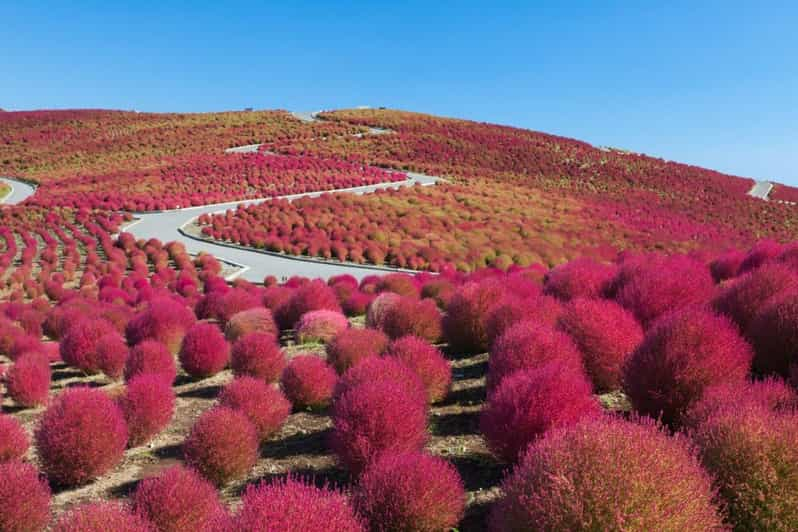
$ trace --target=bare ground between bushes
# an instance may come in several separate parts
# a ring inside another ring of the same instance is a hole
[[[486,515],[490,505],[500,494],[498,487],[506,467],[492,456],[479,432],[478,418],[485,399],[485,373],[487,369],[487,354],[450,359],[453,371],[453,387],[447,398],[431,408],[429,425],[430,437],[427,447],[429,451],[448,460],[458,469],[467,492],[467,512],[458,529],[463,531],[484,529]],[[174,387],[177,396],[175,414],[169,426],[147,445],[127,450],[121,463],[109,473],[86,486],[54,491],[52,509],[55,515],[77,504],[98,499],[119,499],[128,497],[141,479],[157,474],[162,469],[182,462],[181,444],[197,418],[214,405],[221,388],[234,378],[229,370],[207,379],[193,380],[183,373],[179,374]],[[259,460],[247,478],[233,483],[221,490],[222,499],[234,511],[240,503],[241,495],[248,484],[283,476],[289,473],[313,477],[318,485],[329,484],[348,489],[353,485],[348,473],[337,465],[334,455],[328,450],[327,439],[332,428],[329,412],[300,411],[292,413],[280,431],[261,446]],[[102,375],[88,376],[61,363],[53,365],[52,396],[71,386],[84,385],[100,387],[112,395],[123,392],[123,384],[110,381]],[[44,409],[18,409],[7,397],[3,403],[4,411],[18,418],[32,437],[36,423]],[[288,359],[303,351],[312,351],[324,357],[323,345],[295,346],[288,340],[285,350]],[[601,399],[609,409],[623,409],[623,396],[606,396]],[[35,464],[39,461],[32,446],[27,458]],[[0,356],[0,364],[9,362]]]

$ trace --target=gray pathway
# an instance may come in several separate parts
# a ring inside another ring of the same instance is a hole
[[[773,183],[766,181],[757,181],[748,193],[751,196],[760,199],[764,200],[768,200],[769,193],[770,193],[773,187]]]
[[[0,177],[0,180],[11,186],[11,193],[1,200],[0,203],[5,204],[16,204],[20,203],[30,196],[35,192],[35,187],[29,184],[12,178],[4,177]]]

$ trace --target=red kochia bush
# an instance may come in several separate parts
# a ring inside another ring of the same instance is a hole
[[[144,516],[161,532],[190,532],[204,530],[212,530],[211,526],[225,511],[214,486],[194,471],[180,466],[174,466],[161,471],[158,476],[147,478],[141,481],[131,498],[134,511]]]
[[[118,334],[109,334],[100,338],[96,345],[96,351],[100,370],[110,378],[115,380],[122,377],[129,352],[128,348],[123,337]]]
[[[281,379],[281,385],[285,394],[296,409],[307,408],[320,409],[329,405],[337,379],[336,372],[324,360],[313,354],[295,356],[284,369]]]
[[[276,382],[280,377],[285,366],[285,358],[275,337],[271,334],[260,332],[252,332],[241,337],[232,345],[231,354],[231,367],[235,376],[251,376],[267,382]]]
[[[463,515],[465,503],[465,491],[457,470],[445,460],[419,452],[407,453],[385,453],[368,466],[361,477],[354,498],[354,503],[359,513],[367,519],[371,530],[379,531],[433,532],[455,528]]]
[[[359,474],[365,466],[379,454],[388,451],[404,452],[421,450],[427,440],[426,419],[426,405],[422,398],[408,394],[404,386],[387,380],[357,385],[336,398],[332,411],[333,429],[331,437],[331,445],[339,460],[354,474]]]
[[[499,281],[488,280],[478,283],[469,283],[461,287],[451,299],[447,308],[447,313],[443,320],[443,331],[451,349],[459,354],[465,354],[482,352],[488,350],[488,339],[486,327],[486,319],[490,310],[503,294],[503,290]]]
[[[318,488],[293,478],[275,481],[270,484],[262,483],[255,486],[248,486],[242,498],[242,507],[233,520],[233,529],[257,532],[325,532],[329,531],[344,532],[365,532],[365,528],[358,517],[352,509],[346,496],[342,493],[324,488]]]
[[[758,242],[748,251],[740,265],[738,271],[738,275],[752,271],[758,268],[767,262],[774,259],[780,255],[784,248],[781,244],[772,240],[763,240]]]
[[[184,443],[183,451],[187,464],[195,468],[207,479],[219,487],[231,481],[246,476],[257,460],[258,456],[259,442],[256,430],[245,414],[227,407],[217,406],[206,412],[196,421]]]
[[[419,289],[411,275],[403,273],[389,273],[379,278],[376,287],[378,292],[389,292],[398,294],[404,297],[418,297],[419,293]]]
[[[0,529],[4,532],[39,532],[44,530],[50,518],[50,490],[46,482],[40,479],[38,471],[30,464],[14,461],[0,464],[0,501],[2,501],[2,511],[0,511]]]
[[[690,435],[698,445],[703,464],[716,480],[720,492],[727,505],[728,521],[737,530],[797,530],[798,524],[798,417],[795,412],[777,413],[755,404],[731,404],[721,407],[701,423]]]
[[[125,506],[119,503],[103,501],[94,503],[86,503],[76,507],[61,515],[52,528],[52,532],[156,532],[154,526],[142,517],[132,512]]]
[[[393,341],[387,348],[386,355],[394,357],[414,371],[424,384],[429,402],[434,403],[439,401],[446,397],[451,386],[452,374],[451,368],[448,362],[437,348],[423,339],[413,336],[406,336]]]
[[[748,334],[750,326],[757,314],[768,301],[775,296],[798,290],[798,275],[784,265],[775,263],[765,265],[737,279],[714,298],[712,304],[715,310],[727,316],[737,324],[743,334]]]
[[[296,332],[295,334],[297,343],[310,343],[314,342],[325,343],[350,326],[345,315],[339,312],[326,310],[317,310],[303,314],[295,325]]]
[[[126,328],[126,334],[129,344],[134,345],[146,339],[153,339],[162,342],[173,353],[177,353],[186,332],[195,322],[195,315],[189,308],[170,298],[158,297],[149,302],[149,306],[131,319]]]
[[[598,300],[576,299],[567,304],[558,323],[558,328],[568,334],[574,341],[582,354],[582,359],[587,373],[597,391],[608,391],[620,389],[621,384],[621,370],[626,360],[643,338],[643,330],[632,314],[616,303],[608,300]]]
[[[798,352],[795,347],[798,343],[798,291],[780,296],[775,297],[758,312],[749,329],[749,335],[755,349],[755,356],[753,362],[753,368],[756,373],[763,375],[775,373],[786,378],[790,376],[790,366],[798,362]]]
[[[736,276],[742,263],[745,258],[745,253],[738,250],[731,250],[719,256],[709,264],[710,271],[716,283],[730,279]]]
[[[171,386],[160,375],[152,374],[144,374],[134,377],[129,381],[125,392],[118,402],[128,426],[128,445],[132,448],[146,443],[166,427],[171,420],[174,413],[175,401],[175,394]]]
[[[137,375],[148,374],[155,374],[161,377],[170,385],[174,382],[177,372],[174,358],[165,345],[157,340],[144,340],[132,348],[127,359],[124,374],[126,383]]]
[[[565,301],[577,298],[595,298],[601,295],[616,273],[617,266],[599,263],[587,258],[580,258],[556,267],[549,271],[545,276],[544,293],[554,296]]]
[[[648,331],[643,341],[628,359],[623,371],[624,390],[638,412],[657,418],[661,416],[665,423],[678,424],[683,414],[702,394],[705,388],[711,385],[744,381],[748,374],[753,354],[750,347],[741,337],[734,326],[728,319],[699,308],[692,308],[673,313],[658,321],[654,327]]]
[[[243,376],[237,378],[225,386],[219,396],[219,404],[236,410],[245,414],[254,425],[261,441],[265,440],[280,429],[291,411],[291,404],[277,388],[252,377]]]
[[[420,300],[414,297],[403,297],[388,307],[380,323],[380,329],[393,339],[409,335],[417,336],[431,342],[437,342],[440,338],[442,333],[441,324],[441,314],[433,299]]]
[[[333,397],[334,401],[348,391],[361,385],[380,381],[390,381],[402,386],[407,394],[414,397],[423,402],[427,402],[427,393],[423,383],[418,375],[409,367],[394,357],[382,357],[372,356],[346,371],[336,384]]]
[[[381,329],[385,316],[390,308],[401,300],[401,296],[390,292],[384,292],[377,296],[368,306],[366,313],[366,326],[370,328]]]
[[[342,312],[335,293],[324,281],[314,280],[296,289],[288,300],[276,309],[275,318],[281,329],[291,329],[303,314],[315,310],[330,310]]]
[[[235,314],[251,309],[260,308],[261,304],[258,296],[241,288],[235,288],[226,292],[221,298],[219,302],[219,308],[217,317],[221,322],[225,323],[232,318]]]
[[[522,299],[512,294],[508,294],[501,298],[491,309],[488,313],[485,322],[485,327],[489,346],[511,326],[521,321],[530,321],[555,325],[562,312],[562,305],[555,297],[541,295]]]
[[[41,406],[47,403],[51,381],[51,371],[45,354],[35,352],[31,352],[23,355],[12,365],[5,376],[8,395],[20,406],[29,407]]]
[[[107,335],[119,335],[110,323],[101,319],[82,319],[68,328],[64,337],[60,343],[60,355],[64,362],[81,370],[88,373],[96,373],[101,370],[99,354],[97,349],[100,339]]]
[[[339,373],[343,373],[361,361],[368,357],[380,355],[386,348],[388,344],[388,337],[380,331],[372,329],[350,328],[339,332],[326,346],[327,360]]]
[[[738,382],[717,385],[706,388],[701,398],[693,404],[682,420],[686,426],[695,428],[699,426],[717,412],[729,406],[735,408],[743,408],[749,405],[754,405],[773,412],[788,412],[798,409],[798,392],[782,380],[777,378],[769,378],[762,380]]]
[[[0,463],[21,459],[26,453],[29,447],[29,443],[27,434],[20,423],[12,416],[0,413]]]
[[[606,415],[550,432],[531,446],[520,462],[502,484],[503,498],[494,505],[490,518],[490,530],[497,532],[523,530],[670,530],[689,531],[724,530],[722,520],[713,502],[711,479],[701,467],[685,438],[669,436],[648,418],[633,423]]]
[[[267,333],[277,337],[278,331],[277,326],[269,309],[260,307],[249,309],[235,314],[228,320],[225,326],[225,336],[231,343],[245,335],[256,332],[261,333]]]
[[[52,482],[59,485],[72,486],[83,484],[103,474],[115,466],[122,458],[128,437],[126,424],[122,412],[114,402],[102,391],[85,387],[75,387],[62,392],[43,414],[35,431],[35,441],[42,467]]]
[[[536,323],[528,321],[522,321],[508,328],[493,344],[488,362],[489,368],[486,385],[489,394],[499,385],[503,379],[517,371],[539,367],[549,362],[555,361],[576,371],[583,372],[582,356],[572,339],[564,333],[545,323]]]
[[[179,360],[184,371],[193,377],[202,378],[214,375],[225,369],[230,359],[230,347],[220,330],[215,324],[204,322],[198,322],[188,330],[184,338],[179,354]]]
[[[491,396],[480,418],[480,427],[490,449],[503,460],[514,463],[529,445],[550,429],[575,423],[582,418],[599,415],[602,410],[591,394],[591,387],[583,372],[555,362],[537,368],[521,371],[505,378]]]

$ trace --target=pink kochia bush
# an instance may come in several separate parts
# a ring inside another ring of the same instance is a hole
[[[441,314],[433,299],[418,299],[414,297],[403,297],[387,308],[380,324],[380,329],[393,339],[409,335],[414,335],[430,342],[435,342],[439,340],[442,334],[441,323]]]
[[[245,414],[254,425],[261,441],[265,440],[280,429],[291,411],[291,404],[279,389],[253,377],[242,376],[235,379],[224,388],[219,396],[219,404],[239,411]]]
[[[174,357],[163,343],[155,340],[144,340],[132,348],[127,359],[124,373],[125,381],[128,382],[136,376],[146,374],[153,374],[159,376],[170,385],[174,382],[177,372]]]
[[[254,332],[270,334],[277,337],[278,329],[270,310],[262,307],[258,307],[242,311],[235,314],[228,320],[225,326],[225,336],[230,342],[234,342],[243,336]]]
[[[128,382],[124,394],[119,398],[118,403],[124,415],[128,428],[128,444],[131,448],[146,443],[166,427],[171,420],[174,413],[175,401],[175,395],[171,385],[160,376],[155,374],[143,374],[135,377]]]
[[[179,354],[179,360],[184,371],[193,377],[202,378],[213,376],[227,367],[230,359],[230,347],[221,331],[215,324],[204,322],[198,322],[189,329],[184,338]]]
[[[29,447],[29,443],[27,434],[20,423],[12,416],[0,413],[0,463],[21,459],[26,453]]]
[[[242,497],[242,506],[233,521],[233,530],[267,532],[325,532],[329,531],[344,532],[365,532],[366,529],[351,507],[347,498],[343,493],[325,488],[318,488],[294,478],[274,481],[270,484],[262,483],[255,486],[249,485]]]
[[[325,343],[329,341],[338,334],[349,327],[348,321],[345,315],[337,311],[323,310],[317,310],[303,314],[299,320],[295,325],[295,335],[297,343]]]
[[[98,360],[98,364],[100,371],[110,378],[116,380],[122,377],[129,352],[128,348],[123,337],[119,334],[109,334],[100,338],[96,345],[96,351]]]
[[[122,457],[128,440],[127,429],[123,414],[116,404],[102,391],[85,387],[75,387],[62,392],[43,414],[35,431],[35,442],[42,467],[52,482],[57,485],[72,486],[83,484],[105,473],[118,464]]]
[[[574,341],[581,352],[585,369],[596,390],[601,392],[616,390],[621,387],[621,371],[626,360],[643,339],[643,330],[633,315],[615,302],[607,300],[598,300],[576,299],[567,304],[558,322],[558,328],[569,335]]]
[[[350,389],[338,397],[334,403],[332,412],[333,430],[331,437],[331,445],[341,463],[354,474],[359,474],[367,464],[381,453],[388,451],[404,452],[421,450],[427,440],[426,413],[426,405],[422,398],[408,394],[403,385],[386,380],[361,384]]]
[[[354,328],[348,328],[337,334],[326,346],[327,361],[341,374],[361,361],[369,357],[380,355],[386,348],[388,344],[388,337],[380,331],[372,329]]]
[[[694,403],[684,417],[684,425],[688,427],[698,427],[717,412],[731,405],[736,408],[742,408],[748,405],[753,405],[772,412],[780,412],[785,413],[798,409],[798,392],[778,377],[761,380],[727,383],[706,388],[700,400]]]
[[[751,340],[755,349],[755,356],[753,362],[753,370],[760,375],[777,374],[787,378],[790,374],[790,368],[798,364],[798,352],[795,347],[798,343],[798,291],[775,297],[759,311],[752,323],[749,331]]]
[[[642,414],[662,419],[667,424],[678,425],[683,414],[702,394],[708,386],[727,383],[743,382],[748,375],[753,354],[750,347],[727,318],[715,315],[698,307],[673,313],[660,320],[647,333],[643,341],[628,359],[623,371],[624,390],[629,397],[635,409]]]
[[[539,367],[518,372],[505,378],[489,398],[488,402],[480,417],[480,428],[492,452],[507,462],[515,462],[529,445],[550,429],[574,424],[582,418],[600,415],[600,406],[591,394],[591,386],[583,372],[557,362],[553,362]]]
[[[385,292],[380,294],[369,303],[366,313],[366,326],[370,328],[381,330],[386,315],[390,308],[396,304],[402,299],[400,295],[390,292]]]
[[[414,371],[420,378],[426,390],[428,402],[433,403],[440,401],[446,397],[451,386],[452,374],[451,367],[439,349],[421,338],[413,336],[406,336],[391,342],[386,351],[387,356],[394,357]]]
[[[159,297],[150,301],[149,306],[131,319],[126,328],[126,334],[129,344],[134,345],[146,339],[158,340],[164,344],[171,353],[177,353],[180,348],[184,336],[188,330],[194,323],[196,318],[189,308],[170,298]]]
[[[602,295],[616,273],[617,266],[598,263],[586,258],[574,260],[554,268],[545,275],[544,292],[565,301],[569,301],[576,298],[596,298]]]
[[[281,386],[285,394],[296,409],[308,408],[315,409],[322,409],[329,406],[338,377],[334,369],[327,364],[323,359],[313,354],[300,354],[293,358],[285,368],[281,378]]]
[[[545,323],[537,323],[529,321],[522,321],[508,328],[493,344],[488,362],[489,369],[486,381],[486,386],[489,393],[496,389],[503,379],[520,370],[537,368],[547,363],[555,361],[578,372],[583,371],[582,356],[572,339],[566,334]]]
[[[486,280],[479,283],[469,283],[461,287],[451,299],[447,308],[447,313],[443,320],[443,329],[444,335],[453,351],[459,354],[465,354],[482,352],[488,349],[488,336],[486,326],[487,317],[490,310],[503,294],[503,288],[498,281]]]
[[[406,394],[423,402],[427,401],[428,394],[419,376],[409,367],[394,357],[382,357],[372,356],[346,371],[336,384],[333,399],[334,401],[348,391],[361,385],[376,382],[390,381],[403,387]]]
[[[105,532],[109,531],[120,532],[155,532],[155,527],[142,517],[134,513],[123,504],[105,501],[93,503],[86,503],[73,508],[60,516],[52,528],[52,532]]]
[[[285,358],[275,337],[269,333],[259,332],[253,332],[245,335],[236,340],[231,349],[231,367],[235,376],[251,376],[267,382],[274,382],[278,381],[285,366]]]
[[[296,289],[288,300],[276,309],[275,318],[281,329],[289,329],[294,327],[296,323],[303,314],[316,310],[329,310],[342,312],[336,294],[326,283],[320,280],[314,280]]]
[[[0,464],[0,501],[2,501],[2,511],[0,511],[0,529],[4,532],[39,532],[44,530],[50,518],[50,490],[46,482],[40,479],[38,471],[30,464],[14,461]]]
[[[462,482],[455,468],[445,460],[420,452],[405,453],[385,453],[368,466],[360,478],[353,502],[359,513],[365,517],[372,531],[385,531],[430,532],[448,530],[456,527],[463,515],[466,497]]]
[[[101,370],[100,357],[97,349],[100,341],[105,335],[119,335],[111,323],[102,319],[92,319],[84,318],[69,327],[64,337],[60,343],[60,355],[64,362],[87,373],[96,373]]]
[[[9,369],[5,377],[8,395],[19,405],[25,407],[32,407],[44,405],[47,401],[51,382],[51,370],[45,354],[37,352],[31,352],[23,355]]]
[[[131,498],[134,511],[143,516],[161,532],[191,532],[201,530],[212,530],[211,526],[225,511],[215,487],[194,471],[181,466],[174,466],[161,471],[158,476],[147,478],[141,481]]]
[[[487,315],[485,322],[485,327],[489,346],[492,346],[496,339],[513,325],[521,321],[530,321],[555,325],[562,312],[562,305],[555,297],[541,295],[522,299],[513,295],[505,295],[491,309]]]
[[[670,437],[650,419],[631,422],[608,416],[603,416],[551,431],[532,445],[502,485],[503,498],[494,505],[490,518],[490,529],[497,532],[529,530],[671,530],[699,532],[724,529],[721,517],[713,501],[714,495],[709,475],[703,470],[685,437]]]
[[[197,420],[184,443],[183,450],[187,464],[196,469],[206,478],[217,486],[221,486],[233,480],[244,477],[254,465],[258,457],[259,440],[255,427],[244,413],[222,406],[217,406],[206,412]]]

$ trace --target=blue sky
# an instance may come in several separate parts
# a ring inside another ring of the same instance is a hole
[[[299,110],[378,105],[520,126],[714,168],[736,174],[798,184],[798,2],[679,1],[663,2],[416,2],[202,2],[42,2],[2,2],[0,13],[0,107],[7,109],[97,107],[158,111],[208,111],[249,107]]]

